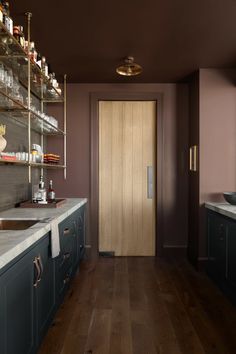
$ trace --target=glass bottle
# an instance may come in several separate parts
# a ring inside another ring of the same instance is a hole
[[[3,8],[2,1],[0,1],[0,21],[3,22]]]
[[[49,187],[47,197],[48,202],[51,203],[55,201],[55,192],[53,188],[53,184],[52,180],[50,180],[49,185]]]
[[[3,64],[3,63],[0,62],[0,88],[4,88],[6,84],[5,77],[5,68]]]
[[[52,75],[52,85],[55,89],[56,88],[58,87],[58,83],[54,72]]]
[[[41,69],[43,74],[47,77],[48,77],[48,65],[47,65],[45,56],[42,56],[41,61]]]
[[[35,44],[34,42],[30,42],[30,57],[33,62],[36,62],[37,58],[37,51],[35,49]]]
[[[20,43],[20,35],[19,26],[14,26],[13,29],[13,35],[16,40]]]
[[[37,57],[36,63],[41,70],[42,67],[42,58],[40,52],[39,54],[38,52]]]
[[[15,38],[20,44],[24,49],[25,47],[25,39],[23,31],[23,26],[17,25],[19,26],[14,26],[13,29],[13,35]]]
[[[39,189],[39,193],[41,201],[39,202],[43,203],[46,203],[46,193],[47,195],[44,185],[43,176],[40,176]]]
[[[11,17],[10,18],[9,2],[8,2],[4,0],[2,0],[3,12],[3,22],[6,27],[11,34],[13,35],[13,21]]]

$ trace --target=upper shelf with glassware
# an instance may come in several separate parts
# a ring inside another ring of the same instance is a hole
[[[2,15],[1,4],[0,5],[0,60],[7,68],[11,69],[14,75],[16,75],[23,86],[28,87],[28,59],[30,63],[31,92],[39,99],[52,102],[63,102],[63,97],[54,73],[49,73],[45,57],[41,56],[36,52],[34,42],[26,41],[22,30],[22,26],[13,26],[12,20],[6,15]]]
[[[1,114],[7,117],[20,123],[25,126],[28,126],[28,114],[30,111],[31,117],[31,129],[41,134],[48,135],[63,135],[65,134],[63,130],[59,128],[58,124],[58,120],[42,111],[38,109],[39,107],[33,99],[30,100],[30,108],[28,108],[28,98],[26,94],[26,90],[23,90],[20,86],[17,78],[12,76],[11,72],[8,72],[0,62],[0,110]],[[2,80],[6,80],[6,87],[2,87]]]

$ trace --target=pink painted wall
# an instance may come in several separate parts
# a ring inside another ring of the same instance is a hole
[[[188,89],[187,85],[167,84],[68,84],[68,125],[67,180],[63,181],[63,172],[54,171],[50,172],[49,178],[53,178],[55,187],[58,197],[90,197],[90,94],[97,92],[140,92],[145,93],[150,92],[163,94],[163,136],[164,140],[163,153],[163,177],[163,206],[164,246],[184,247],[187,243],[188,217]],[[55,152],[59,150],[60,142],[58,138],[51,138],[48,144],[48,151],[51,150]],[[59,116],[61,115],[61,108],[53,107],[50,112]]]

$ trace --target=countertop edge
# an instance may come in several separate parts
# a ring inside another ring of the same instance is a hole
[[[236,220],[236,206],[232,205],[231,205],[228,203],[222,203],[206,202],[205,205],[206,208],[219,213],[220,214],[226,216],[235,220]]]
[[[17,234],[13,240],[9,236],[9,249],[1,255],[0,253],[0,271],[16,258],[22,254],[26,251],[49,232],[50,232],[51,228],[51,222],[57,220],[58,224],[65,220],[65,219],[71,215],[77,210],[87,203],[88,199],[86,198],[67,198],[68,202],[77,203],[71,206],[65,204],[64,208],[58,208],[53,212],[58,212],[60,215],[52,217],[49,216],[48,222],[40,222],[31,228],[24,231],[29,234],[22,240],[16,243]],[[14,209],[10,209],[0,213],[0,216],[6,217],[17,211]],[[3,236],[5,232],[5,234],[7,239],[7,232],[4,231]],[[15,244],[11,248],[11,243]],[[25,208],[23,209],[26,211],[29,209]],[[65,208],[68,209],[63,212]]]

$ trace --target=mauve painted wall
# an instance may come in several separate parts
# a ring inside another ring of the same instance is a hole
[[[181,84],[72,84],[68,84],[68,126],[67,135],[68,139],[67,158],[67,180],[63,181],[63,173],[59,171],[50,171],[49,178],[53,179],[56,192],[59,197],[90,197],[90,93],[101,92],[141,92],[145,93],[150,92],[163,94],[163,135],[164,139],[163,156],[163,174],[164,178],[163,183],[163,218],[164,246],[174,246],[183,247],[187,245],[188,215],[188,89],[187,85]],[[51,138],[48,143],[48,150],[56,152],[61,145],[60,138]],[[54,106],[48,110],[59,117],[62,111],[61,107]]]
[[[205,257],[207,246],[205,222],[205,213],[204,202],[209,201],[223,201],[222,191],[236,191],[236,70],[230,70],[200,69],[200,182],[200,194],[199,198],[200,206],[200,224],[199,247],[199,257]]]

